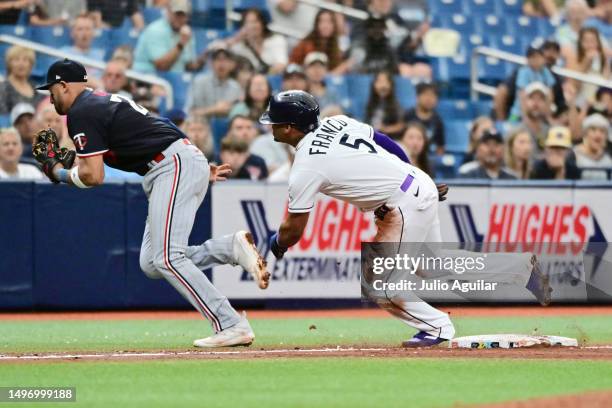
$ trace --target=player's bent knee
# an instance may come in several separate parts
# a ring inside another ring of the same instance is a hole
[[[160,279],[163,277],[153,262],[150,257],[145,257],[141,256],[139,260],[141,269],[148,278],[153,279]]]
[[[185,261],[186,257],[184,252],[172,252],[166,256],[164,254],[154,257],[153,262],[154,267],[158,270],[162,271],[166,271],[170,268],[176,268],[178,264],[179,264]]]

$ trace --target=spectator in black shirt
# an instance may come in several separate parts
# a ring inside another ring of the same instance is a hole
[[[572,146],[570,130],[565,127],[557,126],[551,128],[548,133],[545,143],[544,158],[536,162],[531,175],[530,179],[563,180],[575,180],[580,179],[580,171],[572,160],[569,160],[569,153]]]
[[[123,24],[125,17],[130,17],[134,28],[140,31],[144,28],[144,19],[139,9],[138,0],[87,0],[88,9],[92,14],[97,23],[97,28],[119,27]],[[180,0],[171,0],[174,2]]]
[[[380,71],[388,71],[394,74],[398,73],[398,63],[395,51],[386,35],[387,28],[385,19],[370,17],[364,24],[364,30],[359,32],[363,35],[357,39],[351,47],[349,64],[353,71],[363,73],[374,73]]]
[[[504,168],[504,144],[502,136],[493,129],[484,132],[478,143],[476,150],[476,157],[478,162],[478,166],[465,173],[461,174],[461,178],[496,180],[494,179],[507,180],[513,180],[517,177]]]
[[[18,23],[22,10],[27,11],[30,5],[30,0],[0,0],[0,24],[5,25],[15,25]]]
[[[440,115],[435,111],[438,103],[438,94],[436,86],[430,83],[421,83],[416,86],[417,98],[416,106],[405,113],[404,118],[404,122],[418,121],[426,128],[429,142],[435,146],[436,152],[439,156],[445,152],[445,134],[444,125]]]
[[[404,126],[402,119],[402,114],[400,105],[395,94],[395,87],[392,74],[388,72],[383,71],[376,74],[372,82],[369,100],[366,107],[365,121],[370,124],[373,128],[382,132],[394,138],[399,138],[402,133]]]
[[[268,177],[268,172],[265,161],[260,157],[249,153],[249,146],[247,142],[230,135],[225,137],[221,142],[221,146],[219,158],[221,163],[228,163],[232,169],[232,173],[230,178],[237,179],[263,180]]]

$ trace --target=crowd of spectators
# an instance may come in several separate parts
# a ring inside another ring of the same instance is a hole
[[[293,156],[292,148],[274,142],[269,128],[257,123],[273,90],[272,78],[280,78],[280,90],[299,89],[312,93],[320,103],[322,116],[348,113],[338,92],[325,81],[331,75],[372,74],[369,96],[359,118],[396,140],[414,164],[435,177],[439,164],[454,160],[455,177],[489,179],[607,179],[612,165],[611,121],[612,115],[612,89],[561,77],[553,68],[562,67],[604,79],[610,80],[612,2],[605,0],[525,0],[523,10],[526,15],[550,18],[557,26],[554,36],[532,42],[525,50],[527,65],[517,67],[508,78],[499,83],[488,115],[473,118],[466,152],[448,150],[446,120],[438,110],[442,94],[429,57],[423,52],[423,42],[431,28],[432,17],[424,0],[343,0],[339,2],[368,12],[368,19],[357,20],[295,0],[267,0],[267,10],[246,9],[235,32],[211,42],[204,48],[198,47],[191,20],[193,10],[191,0],[20,0],[12,1],[0,0],[0,24],[13,25],[25,17],[31,26],[68,26],[72,43],[60,49],[68,56],[85,57],[106,62],[104,70],[89,69],[89,86],[135,100],[154,114],[164,115],[173,121],[210,160],[230,163],[235,178],[255,180],[286,180]],[[30,151],[33,134],[42,126],[56,129],[62,145],[71,147],[64,120],[56,114],[45,95],[36,92],[32,74],[37,62],[33,50],[13,45],[4,54],[6,70],[0,89],[0,115],[9,115],[11,125],[0,133],[0,178],[24,177],[39,178]],[[163,73],[193,74],[183,105],[168,112],[161,108],[164,89],[127,78],[129,70],[150,74]],[[121,27],[127,23],[139,35],[134,47],[119,45],[111,51],[94,46],[97,30]],[[398,95],[397,78],[407,78],[414,86],[416,97],[413,106],[403,106]],[[270,15],[273,23],[299,34],[300,38],[288,37],[270,29]],[[159,17],[145,25],[144,7],[160,9]],[[212,125],[217,120],[227,121],[221,136]]]

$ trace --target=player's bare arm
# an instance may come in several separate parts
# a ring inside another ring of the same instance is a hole
[[[309,218],[309,212],[304,213],[288,213],[287,217],[280,227],[278,232],[273,235],[270,240],[271,250],[277,259],[282,258],[287,249],[297,243],[301,239]]]
[[[62,182],[64,177],[66,183],[80,187],[77,180],[87,187],[92,187],[102,184],[105,176],[104,170],[103,155],[95,155],[97,156],[84,157],[80,157],[78,166],[76,166],[70,169],[64,169],[63,166],[59,165],[54,168],[54,176]]]

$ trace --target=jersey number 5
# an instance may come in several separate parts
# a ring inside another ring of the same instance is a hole
[[[148,111],[147,109],[137,104],[132,100],[126,97],[116,94],[112,94],[110,98],[110,101],[115,102],[125,102],[129,103],[131,107],[139,113],[143,115],[147,115]]]
[[[377,153],[377,152],[373,145],[364,139],[358,138],[352,143],[348,142],[349,136],[348,134],[344,134],[341,138],[339,142],[340,144],[354,149],[359,150],[360,146],[362,145],[366,146],[369,150],[369,153]]]

